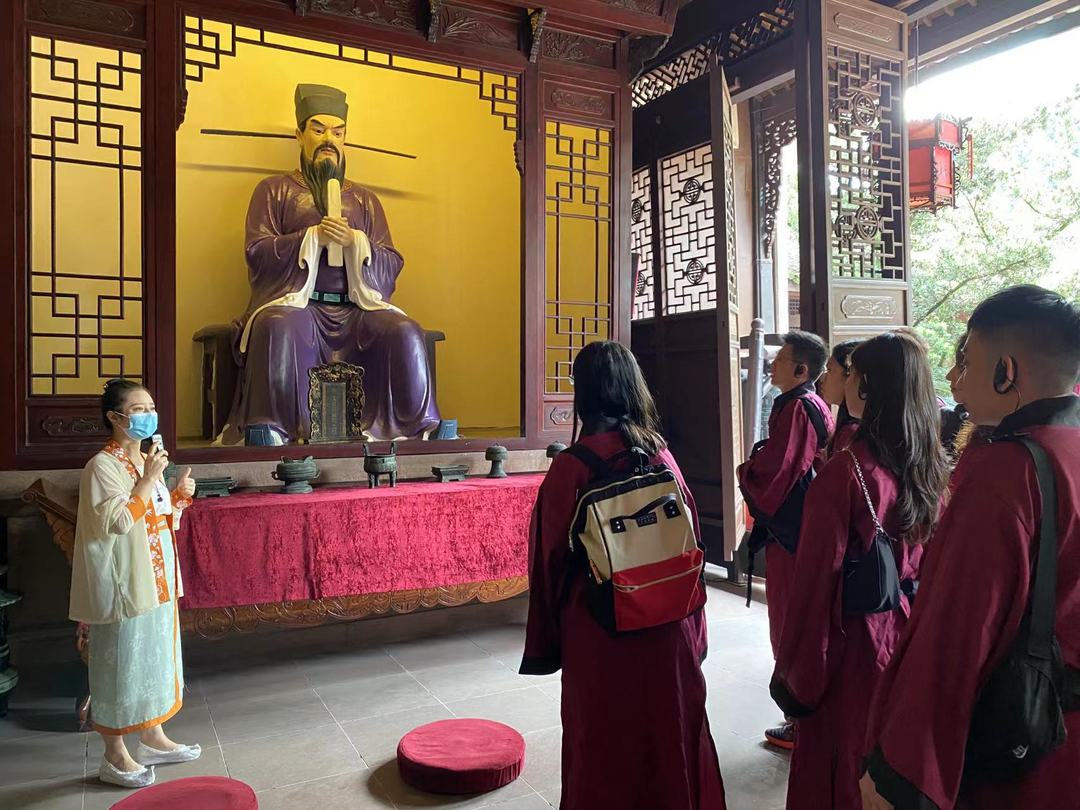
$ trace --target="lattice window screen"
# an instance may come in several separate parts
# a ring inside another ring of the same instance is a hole
[[[707,144],[664,158],[659,165],[662,205],[663,309],[665,315],[698,311],[715,308],[717,292],[712,163],[712,147]]]
[[[656,313],[653,250],[653,198],[649,168],[637,170],[632,176],[631,203],[631,251],[638,256],[638,273],[634,281],[634,306],[632,312],[632,320],[654,317]]]
[[[611,334],[612,132],[609,128],[597,128],[549,120],[546,124],[545,209],[546,265],[545,320],[545,392],[549,394],[572,394],[572,365],[578,351],[589,342],[609,338]]]
[[[142,102],[142,56],[137,52],[89,46],[60,39],[31,37],[29,57],[29,119],[30,269],[29,273],[30,391],[32,395],[100,395],[105,379],[118,376],[141,379],[143,372]]]
[[[903,121],[901,116],[902,64],[894,60],[864,53],[844,46],[830,45],[827,50],[830,141],[828,155],[830,214],[833,223],[831,241],[831,268],[833,275],[843,277],[900,279],[904,278],[903,161]]]

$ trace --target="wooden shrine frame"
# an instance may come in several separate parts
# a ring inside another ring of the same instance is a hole
[[[629,340],[630,277],[629,232],[631,35],[662,35],[671,32],[678,0],[552,0],[541,7],[523,0],[87,0],[15,0],[0,13],[0,176],[10,176],[0,195],[0,345],[0,378],[11,382],[0,394],[0,469],[77,468],[104,440],[96,395],[33,395],[30,388],[29,103],[29,42],[32,35],[140,53],[142,80],[142,350],[144,379],[158,402],[165,431],[175,433],[176,131],[184,116],[183,46],[184,18],[189,15],[470,68],[499,71],[518,77],[518,161],[522,176],[522,432],[498,441],[511,450],[539,449],[570,431],[572,389],[549,378],[562,376],[578,345],[597,335]],[[593,127],[610,152],[610,205],[607,212],[609,298],[592,317],[563,315],[559,306],[579,303],[549,300],[545,229],[552,199],[545,196],[547,141],[561,137],[554,124]],[[282,456],[283,448],[191,448],[173,452],[182,463],[267,461]],[[483,451],[490,439],[405,443],[404,454]],[[354,444],[284,447],[284,455],[353,456],[359,452]],[[565,330],[558,346],[547,345],[547,322]],[[166,444],[175,447],[176,435],[165,435]]]

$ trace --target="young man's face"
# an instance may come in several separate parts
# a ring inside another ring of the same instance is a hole
[[[784,393],[790,391],[808,380],[805,366],[795,360],[792,346],[785,344],[778,353],[772,363],[772,383]]]
[[[1014,389],[1003,394],[996,392],[994,384],[995,371],[1002,354],[993,349],[979,332],[975,331],[970,333],[963,349],[963,363],[955,377],[955,382],[950,378],[956,400],[964,404],[973,423],[984,426],[995,426],[1015,409],[1020,398]]]

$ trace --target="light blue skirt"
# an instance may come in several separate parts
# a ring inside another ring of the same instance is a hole
[[[162,528],[160,537],[170,599],[151,612],[112,624],[91,625],[89,640],[89,678],[92,723],[98,731],[108,734],[124,734],[142,730],[163,723],[179,711],[183,689],[183,673],[177,595],[176,561],[171,533]]]

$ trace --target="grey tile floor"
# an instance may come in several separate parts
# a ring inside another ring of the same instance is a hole
[[[425,807],[514,810],[547,810],[558,807],[560,790],[560,683],[557,676],[535,679],[515,674],[522,648],[524,604],[512,613],[491,614],[499,623],[377,645],[365,644],[365,622],[353,624],[322,646],[292,644],[286,640],[309,638],[310,630],[278,634],[281,648],[260,654],[230,655],[230,640],[217,642],[218,655],[199,654],[188,666],[188,690],[183,711],[165,727],[174,740],[201,743],[204,753],[198,762],[157,768],[159,782],[195,775],[226,775],[245,781],[257,791],[261,810],[358,810]],[[748,611],[739,595],[711,585],[708,607],[711,653],[704,666],[709,688],[708,711],[732,810],[776,810],[785,804],[788,757],[763,745],[761,731],[779,719],[766,687],[772,664],[764,606],[755,602]],[[98,735],[53,730],[70,724],[72,699],[29,678],[14,693],[9,717],[0,721],[0,808],[43,810],[102,810],[129,794],[100,784],[95,777],[103,749]],[[454,716],[488,718],[508,723],[524,734],[527,742],[526,765],[521,779],[493,794],[452,800],[420,793],[400,782],[393,757],[399,737],[419,724]],[[396,617],[383,622],[409,623],[418,617]],[[485,608],[458,608],[480,617]]]

